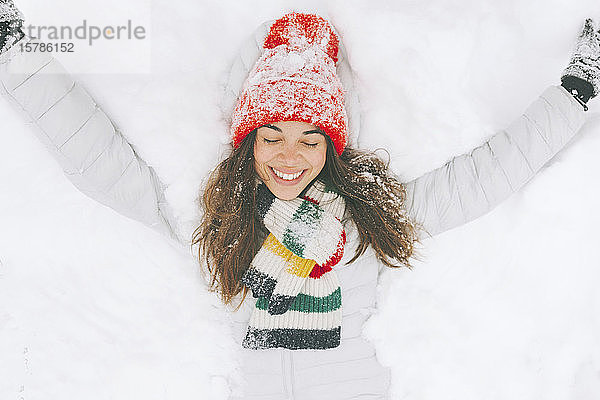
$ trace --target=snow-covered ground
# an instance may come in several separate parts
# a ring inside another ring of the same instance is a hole
[[[413,178],[478,145],[516,118],[549,84],[557,84],[585,17],[594,17],[600,23],[600,5],[594,0],[468,1],[192,1],[104,0],[100,11],[92,0],[16,1],[30,23],[40,25],[69,21],[75,25],[85,18],[98,24],[117,24],[139,16],[148,26],[152,70],[135,74],[94,73],[93,57],[64,57],[64,65],[72,70],[142,156],[170,186],[167,195],[188,234],[197,220],[196,198],[201,180],[216,161],[227,131],[218,109],[219,92],[229,65],[241,44],[258,25],[292,10],[316,12],[331,19],[340,33],[357,77],[364,109],[360,145],[371,148],[384,147],[391,153],[393,169],[406,179]],[[234,372],[236,345],[229,333],[228,316],[215,295],[207,292],[193,253],[173,246],[158,234],[89,199],[73,187],[21,117],[2,100],[0,108],[0,399],[226,399],[228,375]],[[388,270],[382,277],[378,312],[366,325],[365,334],[376,343],[381,362],[392,367],[394,400],[480,399],[594,399],[600,397],[600,259],[598,224],[600,129],[597,100],[591,100],[588,121],[577,137],[520,191],[490,213],[466,225],[424,241],[425,262],[414,261],[415,270]],[[114,50],[102,62],[136,68],[139,53]]]

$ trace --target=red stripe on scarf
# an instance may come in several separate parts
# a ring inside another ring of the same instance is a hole
[[[319,205],[318,201],[306,195],[305,195],[301,197],[303,199],[310,202],[315,204],[318,205]]]
[[[346,237],[345,230],[342,230],[340,240],[337,245],[336,251],[331,258],[321,265],[315,264],[309,275],[312,278],[320,278],[324,274],[332,270],[332,267],[338,263],[341,259],[343,255],[344,246],[346,241]]]

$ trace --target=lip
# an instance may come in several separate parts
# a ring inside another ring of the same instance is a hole
[[[268,166],[271,175],[275,180],[278,184],[285,186],[293,186],[300,182],[303,178],[307,170],[308,169],[304,169],[300,175],[300,176],[293,180],[285,180],[276,175],[271,166]],[[282,171],[278,169],[278,171],[286,173],[293,173],[295,172],[290,172]],[[297,172],[299,171],[294,171]]]

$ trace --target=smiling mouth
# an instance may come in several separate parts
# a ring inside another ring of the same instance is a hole
[[[299,171],[295,173],[285,173],[277,170],[272,167],[268,166],[274,174],[279,178],[285,181],[286,181],[290,182],[298,180],[301,176],[302,177],[306,169]]]

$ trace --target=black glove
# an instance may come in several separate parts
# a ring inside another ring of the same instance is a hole
[[[24,18],[22,13],[16,8],[12,0],[0,0],[0,55],[16,42],[21,39],[24,35],[22,28]]]
[[[585,20],[582,31],[579,36],[569,64],[562,74],[561,79],[561,85],[567,89],[582,105],[586,111],[588,109],[585,103],[591,98],[595,97],[600,92],[600,32],[597,31],[593,20],[589,18]]]

